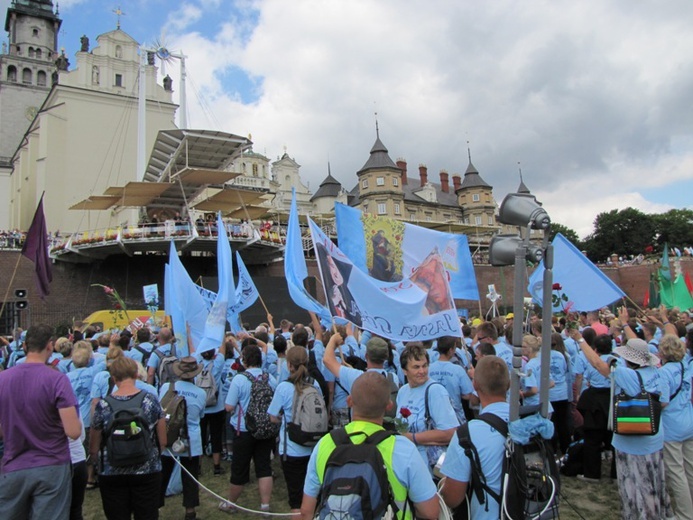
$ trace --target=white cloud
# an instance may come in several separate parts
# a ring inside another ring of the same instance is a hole
[[[451,173],[463,173],[467,165],[467,140],[471,141],[472,160],[499,200],[518,186],[517,161],[521,161],[525,182],[558,221],[587,234],[597,213],[631,205],[647,212],[667,210],[666,189],[673,191],[671,201],[680,208],[681,194],[693,190],[693,117],[689,101],[693,78],[691,62],[693,3],[683,0],[663,3],[653,0],[624,4],[587,0],[580,2],[537,0],[530,2],[452,2],[445,0],[355,0],[348,2],[265,0],[193,0],[161,9],[171,48],[183,50],[188,57],[190,126],[215,128],[242,135],[252,133],[257,150],[275,158],[286,145],[314,190],[327,173],[328,155],[334,176],[350,189],[356,184],[356,172],[365,163],[375,137],[374,112],[379,113],[380,134],[393,159],[404,157],[415,176],[418,163],[426,163],[433,181],[443,167]],[[203,110],[195,98],[194,89],[210,108]],[[249,97],[249,84],[257,90]]]

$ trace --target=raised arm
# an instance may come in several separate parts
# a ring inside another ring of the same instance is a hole
[[[339,373],[341,364],[337,359],[335,355],[335,349],[344,342],[341,335],[335,332],[330,338],[325,348],[323,359],[324,366],[336,377],[339,377]]]

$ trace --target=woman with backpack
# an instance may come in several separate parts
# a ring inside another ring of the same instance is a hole
[[[193,356],[187,356],[174,363],[172,369],[177,381],[164,383],[159,391],[159,396],[165,407],[170,400],[166,397],[168,392],[176,393],[185,399],[187,414],[185,426],[187,433],[187,444],[182,451],[176,451],[175,455],[180,457],[180,463],[187,471],[181,471],[183,493],[183,506],[186,511],[184,520],[195,520],[196,516],[195,508],[199,505],[199,488],[195,479],[199,477],[200,457],[203,452],[200,422],[205,413],[206,395],[204,391],[195,384],[194,379],[202,371],[202,367]],[[162,462],[162,479],[160,493],[160,501],[162,508],[165,502],[165,495],[175,464],[172,453],[168,449],[163,453]],[[167,414],[172,412],[167,406]]]
[[[138,518],[158,518],[159,492],[161,485],[161,463],[160,452],[164,449],[166,440],[166,423],[163,411],[156,397],[136,387],[137,365],[135,361],[124,356],[119,356],[112,361],[109,370],[119,389],[112,394],[99,400],[93,412],[91,420],[90,451],[91,460],[102,460],[99,483],[104,513],[107,519],[128,518],[133,514]],[[116,421],[126,409],[140,410],[139,419],[131,419],[125,427],[134,427],[131,433],[136,436],[141,430],[144,434],[136,439],[141,448],[136,453],[138,462],[129,463],[124,459],[115,459],[116,449],[104,454],[102,446],[111,446],[120,441],[116,431],[121,428]]]
[[[312,386],[320,393],[320,388],[316,381],[309,376],[307,365],[309,358],[307,350],[301,347],[295,347],[286,353],[287,366],[290,374],[288,380],[283,382],[278,385],[268,411],[272,422],[281,423],[281,428],[279,436],[279,451],[288,494],[289,503],[292,513],[299,514],[303,493],[303,484],[305,480],[309,458],[312,451],[312,447],[303,446],[291,440],[288,435],[288,423],[296,419],[293,415],[294,411],[294,403],[301,394]]]
[[[244,486],[249,482],[250,462],[254,462],[256,476],[258,483],[262,511],[268,511],[273,485],[271,454],[276,442],[276,434],[270,438],[260,438],[265,436],[250,431],[245,419],[257,411],[255,402],[251,403],[251,388],[256,399],[259,394],[266,394],[268,385],[272,392],[276,387],[276,380],[262,370],[262,352],[256,344],[247,344],[242,350],[241,357],[245,370],[233,377],[225,402],[227,411],[231,414],[230,420],[232,428],[234,455],[232,459],[229,494],[229,500],[221,502],[218,507],[223,512],[234,513],[238,510],[233,505],[243,492]],[[267,419],[267,408],[262,412]]]
[[[661,428],[654,434],[630,434],[614,432],[612,443],[615,449],[615,454],[618,484],[623,518],[645,518],[649,519],[672,518],[673,513],[668,492],[666,488],[663,455],[664,436]],[[623,359],[617,364],[612,375],[610,364],[606,363],[585,341],[578,330],[570,329],[571,337],[577,341],[588,362],[605,377],[611,376],[615,385],[613,400],[622,392],[627,396],[632,398],[640,395],[643,388],[649,394],[654,394],[667,402],[670,394],[656,368],[659,361],[657,357],[650,353],[647,343],[641,339],[632,336],[624,346],[618,347],[612,351]],[[628,309],[622,308],[619,314],[620,324],[624,327],[629,327]]]
[[[223,343],[218,351],[214,350],[208,350],[199,354],[199,361],[202,366],[201,374],[198,378],[198,385],[204,389],[215,390],[215,397],[207,396],[207,405],[200,423],[203,449],[207,446],[208,439],[211,444],[211,450],[214,467],[214,476],[221,476],[224,472],[221,466],[221,456],[226,413],[224,406],[225,395],[221,391],[223,385],[222,378],[224,370],[224,366],[226,343]],[[214,386],[201,385],[199,380],[213,378]],[[210,404],[213,399],[214,403]]]

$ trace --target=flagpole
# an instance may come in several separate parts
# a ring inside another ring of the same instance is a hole
[[[2,316],[4,312],[5,306],[6,308],[7,299],[17,272],[20,261],[22,256],[21,251],[18,255],[17,261],[14,268],[12,275],[9,282],[2,302],[2,306],[0,308],[0,316]]]

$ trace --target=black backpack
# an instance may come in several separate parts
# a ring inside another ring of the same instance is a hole
[[[142,359],[141,363],[145,368],[148,366],[148,362],[153,350],[152,351],[148,351],[140,346],[138,345],[137,345],[133,347],[142,354]]]
[[[246,429],[254,438],[259,440],[276,438],[278,436],[281,424],[271,422],[269,414],[267,412],[273,398],[274,392],[269,382],[269,376],[265,371],[256,378],[246,371],[238,374],[246,377],[251,381],[250,398],[247,410],[244,411]]]
[[[501,478],[502,487],[499,494],[489,488],[481,467],[478,453],[469,435],[468,422],[458,427],[457,433],[460,446],[470,460],[472,476],[467,491],[467,500],[470,504],[471,494],[475,494],[479,503],[488,509],[487,498],[492,497],[505,511],[505,516],[516,520],[525,519],[542,519],[558,518],[558,498],[560,490],[560,477],[558,468],[550,442],[537,435],[531,438],[527,444],[519,444],[510,439],[506,441]],[[508,423],[491,413],[484,413],[477,417],[508,438]],[[466,518],[467,507],[464,503],[455,510],[454,519]]]
[[[104,426],[103,430],[102,451],[102,460],[104,446],[109,464],[113,467],[125,467],[136,466],[144,463],[150,458],[153,445],[152,433],[149,424],[143,413],[142,404],[147,392],[142,391],[126,401],[116,399],[109,394],[105,399],[112,411],[111,417]]]
[[[384,461],[377,445],[395,433],[383,430],[376,432],[369,436],[360,444],[354,444],[351,440],[352,436],[365,434],[361,432],[347,433],[343,427],[332,431],[330,435],[336,447],[327,459],[317,510],[317,519],[359,519],[368,520],[382,518],[390,505],[394,513],[398,512]]]

